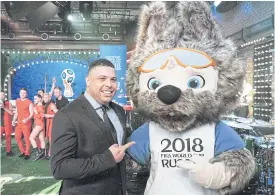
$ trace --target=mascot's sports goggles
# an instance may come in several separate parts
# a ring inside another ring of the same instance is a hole
[[[149,56],[141,66],[139,67],[138,71],[141,72],[146,72],[144,73],[152,72],[158,69],[164,69],[167,65],[169,61],[169,57],[174,57],[174,58],[180,66],[186,67],[191,66],[189,67],[200,69],[205,68],[211,66],[215,66],[216,62],[209,56],[205,53],[201,51],[192,49],[184,48],[172,48],[174,49],[170,49],[159,51]]]

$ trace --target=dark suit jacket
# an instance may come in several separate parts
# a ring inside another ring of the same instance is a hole
[[[116,136],[116,132],[111,130],[101,119],[83,94],[80,97],[57,112],[53,120],[51,157],[51,168],[53,175],[56,179],[63,180],[60,190],[60,195],[125,195],[125,175],[126,169],[124,160],[117,164],[108,148],[114,143],[114,137]],[[116,113],[124,129],[123,143],[125,143],[126,134],[125,129],[125,124],[126,118],[124,110],[118,105],[111,103],[111,106]]]

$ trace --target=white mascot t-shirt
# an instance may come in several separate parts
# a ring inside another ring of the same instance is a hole
[[[149,127],[150,146],[151,158],[151,165],[150,176],[148,180],[145,192],[145,195],[212,195],[216,194],[215,191],[208,189],[202,187],[189,179],[188,172],[177,167],[176,163],[181,160],[191,160],[195,162],[199,159],[202,163],[203,161],[207,162],[214,157],[215,131],[215,124],[208,124],[198,128],[184,132],[171,132],[166,130],[151,121]]]

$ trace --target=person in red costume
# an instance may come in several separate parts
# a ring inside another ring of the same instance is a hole
[[[34,96],[34,105],[35,103],[34,110],[34,121],[35,125],[31,133],[30,137],[30,141],[32,145],[36,152],[36,153],[33,160],[35,161],[43,157],[45,153],[45,131],[44,112],[44,107],[42,103],[42,96],[38,94]],[[37,138],[38,137],[41,144],[41,150],[38,149],[36,140]]]
[[[49,145],[48,155],[47,159],[51,158],[50,157],[51,139],[52,126],[53,122],[53,118],[55,114],[58,110],[56,107],[56,106],[51,99],[51,98],[50,94],[46,94],[48,93],[44,94],[44,102],[46,103],[45,106],[45,114],[44,114],[46,121],[46,138],[48,139]]]
[[[49,93],[50,97],[52,97],[54,90],[54,89],[56,85],[56,79],[54,76],[52,79],[52,87],[50,92]],[[37,92],[37,94],[39,94],[42,98],[42,104],[44,107],[46,103],[43,101],[45,92],[43,89],[39,89]],[[40,151],[41,148],[41,144],[39,139],[37,139],[36,142],[37,147]],[[44,129],[46,129],[46,125],[45,123]],[[46,136],[45,134],[44,137]]]
[[[12,121],[11,117],[13,114],[12,110],[12,106],[8,100],[5,100],[5,94],[4,92],[0,92],[0,97],[1,103],[0,101],[1,113],[1,137],[3,133],[5,133],[6,145],[6,155],[9,156],[14,156],[14,154],[11,150],[11,141],[12,125]]]
[[[17,142],[19,149],[21,153],[18,157],[24,157],[27,161],[30,157],[30,140],[29,140],[32,123],[33,111],[33,105],[31,101],[27,97],[27,89],[21,87],[20,92],[20,96],[21,97],[16,100],[16,111],[12,123],[15,127],[15,123],[17,119],[17,124],[15,130],[15,138]],[[24,135],[25,145],[25,147],[22,140],[22,134]]]

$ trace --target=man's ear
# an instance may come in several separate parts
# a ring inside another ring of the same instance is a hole
[[[88,74],[85,78],[86,82],[86,86],[89,87],[90,85],[91,80]]]

